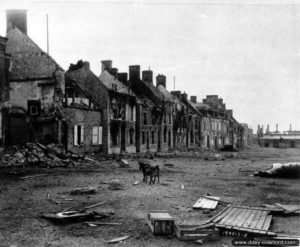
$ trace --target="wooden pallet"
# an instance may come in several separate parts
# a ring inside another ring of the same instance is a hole
[[[223,210],[215,216],[208,221],[213,222],[217,228],[240,231],[245,232],[256,234],[269,235],[276,235],[275,233],[268,231],[272,220],[272,215],[269,215],[270,209],[262,207],[241,206],[235,205],[229,205]]]

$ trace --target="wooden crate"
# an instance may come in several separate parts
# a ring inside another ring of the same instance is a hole
[[[165,211],[150,211],[147,216],[148,224],[150,228],[154,235],[164,235],[164,236],[168,235],[172,235],[174,232],[174,219],[170,214]]]
[[[213,228],[213,224],[207,224],[208,229],[205,226],[197,225],[184,224],[176,223],[175,226],[175,231],[176,237],[180,240],[187,240],[185,241],[192,240],[203,240],[207,241],[212,240],[217,240],[219,237],[220,233],[218,229]]]

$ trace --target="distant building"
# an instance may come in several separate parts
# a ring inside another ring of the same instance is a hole
[[[286,134],[274,134],[272,135],[264,135],[264,136],[260,138],[260,146],[263,147],[282,148],[300,148],[300,135],[296,135],[290,134],[292,135]]]

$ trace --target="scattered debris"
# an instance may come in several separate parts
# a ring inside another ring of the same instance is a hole
[[[175,223],[175,231],[176,237],[180,240],[188,240],[186,241],[193,240],[200,240],[204,241],[215,240],[219,239],[220,232],[218,229],[214,228],[214,223],[198,225],[192,224]]]
[[[133,235],[131,234],[132,235],[127,235],[123,237],[113,239],[107,242],[109,244],[115,243],[126,240],[127,239]]]
[[[233,158],[233,159],[237,158],[238,154],[237,156],[237,153],[228,153],[223,155],[225,156],[223,157],[228,158]]]
[[[284,205],[277,203],[275,205],[283,209],[288,213],[295,213],[300,212],[300,205]]]
[[[101,218],[108,217],[108,214],[101,214],[94,211],[83,211],[83,212],[73,210],[75,211],[67,211],[51,214],[43,214],[42,217],[47,219],[56,223],[64,224],[74,222],[84,221],[93,219],[97,219]]]
[[[49,200],[49,201],[54,203],[58,205],[61,205],[61,202],[59,202],[51,198],[50,197],[50,193],[49,192],[47,196],[47,200]]]
[[[141,181],[136,181],[132,184],[134,185],[138,185],[140,182]]]
[[[118,180],[113,180],[113,181],[109,183],[108,189],[113,190],[123,190],[124,188],[123,184]]]
[[[94,187],[90,187],[91,186],[87,187],[79,188],[74,189],[69,193],[73,195],[90,194],[95,194],[96,192],[96,188]]]
[[[206,222],[207,223],[211,222],[215,223],[215,227],[222,229],[228,229],[232,231],[247,232],[256,234],[273,236],[276,235],[275,233],[268,231],[271,223],[272,217],[270,214],[271,211],[268,208],[260,207],[241,206],[235,205],[228,205],[219,213]]]
[[[220,199],[220,197],[204,196],[203,196],[198,199],[198,200],[193,206],[192,208],[195,209],[208,209],[212,210],[216,209],[217,206]]]
[[[163,165],[170,168],[171,168],[175,166],[175,165],[170,163],[166,163],[166,164]]]
[[[94,222],[83,222],[90,225],[91,224],[93,224],[93,226],[102,225],[121,225],[124,223],[110,222],[96,222],[92,221]]]
[[[16,146],[10,148],[14,150],[4,155],[1,164],[3,166],[29,166],[52,167],[64,167],[75,164],[72,160],[83,161],[84,156],[77,155],[70,152],[64,153],[62,147],[58,145],[52,144],[45,146],[39,143],[27,143],[23,146],[18,147]]]
[[[27,176],[22,177],[18,178],[24,180],[26,179],[40,177],[50,175],[45,173],[43,174],[39,174]]]
[[[263,171],[259,171],[254,173],[254,176],[269,177],[273,177],[292,178],[300,178],[300,163],[298,162],[289,162],[291,163],[280,164],[282,163],[277,163],[273,164],[271,169]]]
[[[167,211],[161,210],[152,210],[154,211],[149,211],[149,213],[147,215],[147,223],[149,226],[154,235],[172,235],[174,232],[174,219]]]
[[[204,154],[204,159],[210,161],[218,161],[225,160],[225,158],[220,154],[206,154],[205,156]]]
[[[182,183],[181,188],[182,189],[186,188],[185,187]]]
[[[129,162],[125,159],[121,159],[120,164],[119,162],[119,167],[122,168],[129,168],[130,167]]]

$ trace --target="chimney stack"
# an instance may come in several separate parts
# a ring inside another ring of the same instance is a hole
[[[162,74],[158,74],[160,75],[157,75],[156,80],[156,87],[160,86],[158,85],[163,85],[166,89],[166,76]]]
[[[142,79],[143,81],[148,83],[149,84],[153,84],[153,71],[149,69],[150,70],[142,71]]]
[[[276,132],[278,132],[278,124],[276,124]]]
[[[179,99],[181,98],[181,91],[171,91],[171,94],[175,96]]]
[[[118,79],[118,69],[116,68],[112,68],[107,71],[112,75],[117,79]]]
[[[194,103],[197,103],[197,96],[190,96],[190,100]]]
[[[140,80],[140,65],[132,65],[130,66],[129,67],[129,80]]]
[[[128,73],[124,72],[125,73],[121,72],[123,73],[118,73],[118,80],[123,83],[127,85],[128,75]]]
[[[233,110],[227,110],[227,113],[228,117],[233,117]]]
[[[185,92],[181,95],[183,100],[186,101],[187,101],[188,97],[188,96]]]
[[[27,10],[23,9],[9,9],[11,10],[6,10],[6,18],[7,28],[7,32],[11,29],[15,27],[16,27],[22,32],[27,35]]]
[[[84,61],[83,63],[83,67],[86,69],[90,70],[90,63],[88,61]]]
[[[101,60],[102,66],[102,70],[100,71],[104,72],[105,70],[109,71],[112,67],[112,60],[103,60],[102,62]]]
[[[290,131],[292,131],[292,124],[290,124]]]
[[[11,29],[15,27],[16,27],[22,32],[27,35],[27,10],[23,9],[9,9],[11,10],[6,10],[6,18],[7,28],[7,32]]]

